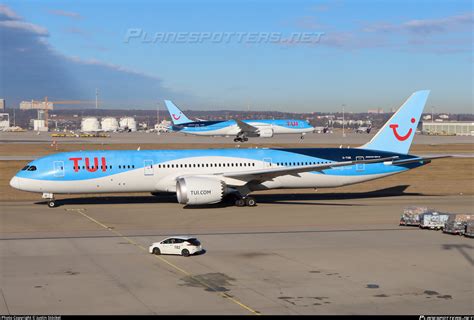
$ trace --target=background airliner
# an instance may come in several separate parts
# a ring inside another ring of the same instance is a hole
[[[148,151],[82,151],[54,154],[34,160],[15,175],[10,182],[11,186],[20,190],[43,193],[43,198],[47,199],[50,207],[56,206],[53,194],[132,192],[176,192],[179,203],[187,205],[197,205],[218,203],[228,196],[236,196],[236,206],[255,205],[255,200],[248,196],[252,191],[280,188],[312,188],[335,187],[358,183],[388,176],[422,166],[439,157],[420,157],[407,154],[414,136],[419,119],[430,91],[418,91],[411,96],[368,143],[358,148],[259,149],[158,150]]]
[[[190,119],[175,105],[170,100],[165,100],[165,104],[171,117],[173,123],[172,130],[188,134],[206,136],[235,136],[234,141],[239,142],[248,141],[248,137],[256,137],[271,138],[275,134],[301,134],[302,139],[305,133],[314,132],[314,127],[310,125],[307,121],[294,119],[266,120],[237,120],[215,121],[194,121]]]

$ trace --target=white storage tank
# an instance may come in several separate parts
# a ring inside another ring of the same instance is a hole
[[[119,125],[117,119],[112,117],[106,117],[102,119],[101,124],[102,131],[111,132],[117,131],[119,127]]]
[[[128,130],[132,132],[138,131],[137,130],[137,125],[135,119],[131,117],[125,117],[120,119],[120,128],[124,130]]]
[[[100,125],[98,119],[94,117],[86,117],[88,118],[83,118],[81,124],[81,131],[86,132],[95,132],[100,130]]]

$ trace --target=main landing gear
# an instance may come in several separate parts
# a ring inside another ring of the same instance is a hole
[[[247,136],[243,133],[239,133],[236,137],[235,139],[234,137],[234,142],[244,142],[248,141],[248,140]]]
[[[50,193],[43,193],[42,197],[43,199],[47,199],[47,204],[49,208],[54,208],[58,206],[58,205],[54,198],[54,194]]]
[[[252,197],[243,197],[241,198],[240,198],[235,201],[235,205],[238,207],[250,206],[251,207],[256,206],[256,202],[254,198]]]

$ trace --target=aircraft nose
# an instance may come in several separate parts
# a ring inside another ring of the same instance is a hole
[[[14,176],[10,181],[10,186],[16,189],[20,189],[20,179],[18,177]]]

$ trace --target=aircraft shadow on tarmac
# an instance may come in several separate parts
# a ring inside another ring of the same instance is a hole
[[[275,194],[266,194],[256,195],[257,202],[263,203],[280,202],[284,202],[285,204],[298,203],[297,201],[326,200],[349,200],[354,199],[377,198],[400,196],[427,196],[426,194],[405,192],[409,185],[400,185],[371,191],[363,192],[330,193],[309,193],[293,194],[289,193]],[[308,203],[300,203],[304,205]]]
[[[468,244],[445,244],[441,247],[445,250],[449,250],[454,249],[458,251],[473,267],[474,265],[474,260],[471,256],[474,248],[472,245]]]
[[[401,185],[392,187],[366,192],[334,193],[314,194],[316,193],[286,193],[264,194],[257,194],[253,195],[258,203],[288,204],[301,205],[309,205],[350,206],[364,206],[364,204],[334,203],[308,202],[310,201],[333,200],[349,200],[354,199],[377,198],[401,196],[426,196],[425,194],[404,192],[410,185]],[[173,193],[157,193],[156,196],[103,196],[61,199],[56,201],[58,206],[65,205],[96,205],[119,204],[130,204],[137,203],[141,204],[154,203],[176,203],[176,195]],[[232,206],[234,205],[232,201],[224,201],[218,204],[199,206],[187,206],[184,208],[220,208]],[[34,203],[44,205],[45,201]]]

